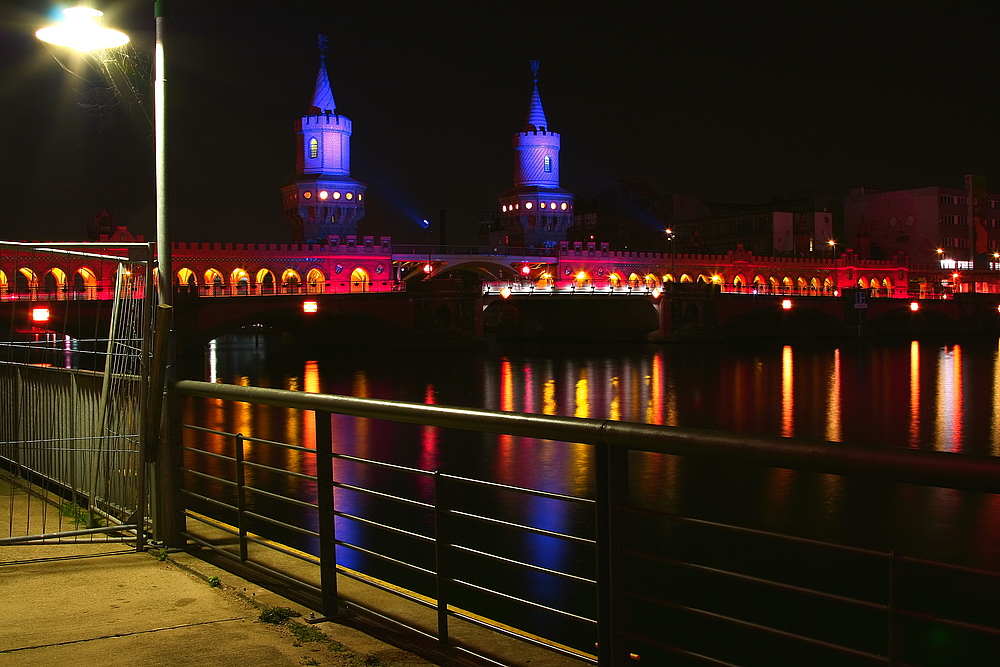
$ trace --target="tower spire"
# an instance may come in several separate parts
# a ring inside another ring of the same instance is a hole
[[[544,131],[547,127],[547,123],[540,99],[537,82],[538,82],[539,60],[531,60],[530,62],[533,75],[533,90],[524,129],[526,131]]]
[[[318,45],[320,53],[320,66],[313,97],[310,113],[336,113],[336,107],[331,88],[325,62],[325,53],[327,49],[329,40],[327,36],[322,34],[318,36]]]

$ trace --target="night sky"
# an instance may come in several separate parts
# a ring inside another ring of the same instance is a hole
[[[353,120],[352,176],[368,184],[367,211],[358,234],[392,235],[396,242],[424,242],[417,220],[447,211],[448,242],[474,242],[479,212],[497,210],[496,197],[512,186],[511,136],[524,122],[531,86],[530,58],[541,59],[540,92],[550,127],[562,135],[562,186],[580,196],[627,178],[648,182],[662,194],[681,193],[708,201],[758,203],[789,191],[813,190],[842,197],[856,186],[890,189],[936,185],[961,186],[966,172],[985,173],[991,192],[1000,191],[996,85],[998,13],[955,9],[951,13],[839,5],[698,4],[698,9],[648,2],[624,11],[615,5],[544,3],[215,2],[172,0],[168,29],[168,126],[171,221],[174,240],[254,242],[291,240],[282,214],[280,188],[294,177],[294,121],[308,110],[318,65],[317,33],[330,35],[327,61],[338,111]],[[105,207],[132,231],[153,236],[152,142],[141,106],[64,71],[59,62],[96,80],[93,70],[35,39],[33,30],[52,22],[53,6],[36,0],[6,0],[0,13],[0,237],[19,240],[81,239],[94,214]],[[129,32],[139,53],[152,53],[152,0],[108,0],[104,23]]]

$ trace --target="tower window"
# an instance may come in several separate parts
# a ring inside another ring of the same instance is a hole
[[[309,142],[309,158],[314,159],[318,157],[318,140],[315,138],[311,138]]]
[[[544,173],[552,173],[552,162],[550,156],[546,155],[544,158]]]

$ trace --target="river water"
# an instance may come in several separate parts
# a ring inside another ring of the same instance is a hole
[[[484,352],[412,352],[270,348],[248,335],[213,341],[202,366],[181,370],[188,377],[229,383],[450,405],[707,428],[747,433],[994,456],[1000,453],[1000,342],[996,338],[770,341],[672,345],[561,345],[496,347]],[[663,510],[818,539],[992,569],[1000,565],[1000,497],[846,479],[835,476],[702,463],[677,457],[633,456],[633,491],[637,502]],[[391,458],[400,464],[593,498],[590,447],[506,436],[470,436],[438,429],[335,417],[334,448],[347,454]],[[190,404],[185,418],[217,429],[308,445],[315,435],[310,418],[290,411]],[[503,518],[561,531],[588,519],[577,511],[523,498],[496,508]],[[527,555],[540,565],[558,566],[581,559],[553,541],[533,538],[510,555]],[[565,607],[569,593],[556,587],[543,602]],[[363,530],[337,524],[339,536],[366,541]],[[364,557],[345,553],[347,566],[365,569]],[[511,593],[538,586],[530,577]],[[430,490],[413,481],[414,494],[427,496]]]

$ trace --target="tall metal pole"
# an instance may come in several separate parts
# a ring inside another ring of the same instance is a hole
[[[167,210],[165,133],[165,85],[164,40],[164,25],[167,9],[166,0],[155,0],[154,6],[155,26],[155,42],[154,65],[155,70],[154,89],[154,133],[155,155],[156,236],[157,262],[159,269],[158,294],[161,305],[173,305],[173,279]]]

